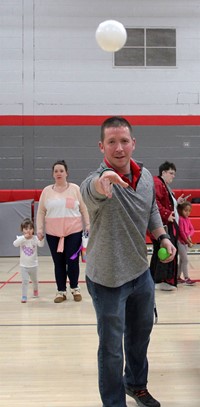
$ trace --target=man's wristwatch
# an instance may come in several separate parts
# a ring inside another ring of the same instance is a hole
[[[162,240],[167,238],[167,239],[171,240],[170,236],[168,235],[170,234],[165,233],[167,234],[161,234],[158,238],[157,240],[160,244]]]

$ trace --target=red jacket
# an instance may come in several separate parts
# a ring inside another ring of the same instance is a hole
[[[156,199],[160,214],[164,225],[165,225],[169,224],[168,219],[170,215],[174,210],[174,203],[169,191],[168,190],[163,179],[159,176],[155,176],[154,179],[156,198]]]

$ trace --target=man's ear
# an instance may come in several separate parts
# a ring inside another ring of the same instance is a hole
[[[133,138],[133,147],[132,151],[134,151],[136,147],[136,140],[137,139]]]
[[[103,144],[100,140],[98,144],[98,145],[101,152],[102,153],[104,153],[104,149]]]

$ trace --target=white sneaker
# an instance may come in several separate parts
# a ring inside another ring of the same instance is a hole
[[[176,291],[177,289],[176,287],[167,283],[163,282],[161,283],[159,283],[155,284],[155,289],[159,290],[168,291]]]

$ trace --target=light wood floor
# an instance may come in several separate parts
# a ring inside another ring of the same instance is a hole
[[[29,288],[29,299],[27,304],[20,304],[21,287],[18,258],[0,258],[0,407],[101,407],[97,384],[97,370],[96,353],[98,343],[95,314],[85,285],[84,264],[81,264],[80,284],[84,301],[75,304],[70,293],[67,301],[61,304],[54,304],[55,287],[51,257],[39,257],[40,298],[36,299],[31,298],[31,284]],[[166,292],[156,291],[156,299],[159,317],[158,324],[154,327],[148,354],[150,367],[149,372],[149,390],[161,403],[162,407],[200,407],[200,281],[194,287],[179,286],[177,292]],[[189,255],[191,278],[200,279],[200,255]],[[127,396],[127,406],[132,407],[136,406],[135,402]]]

